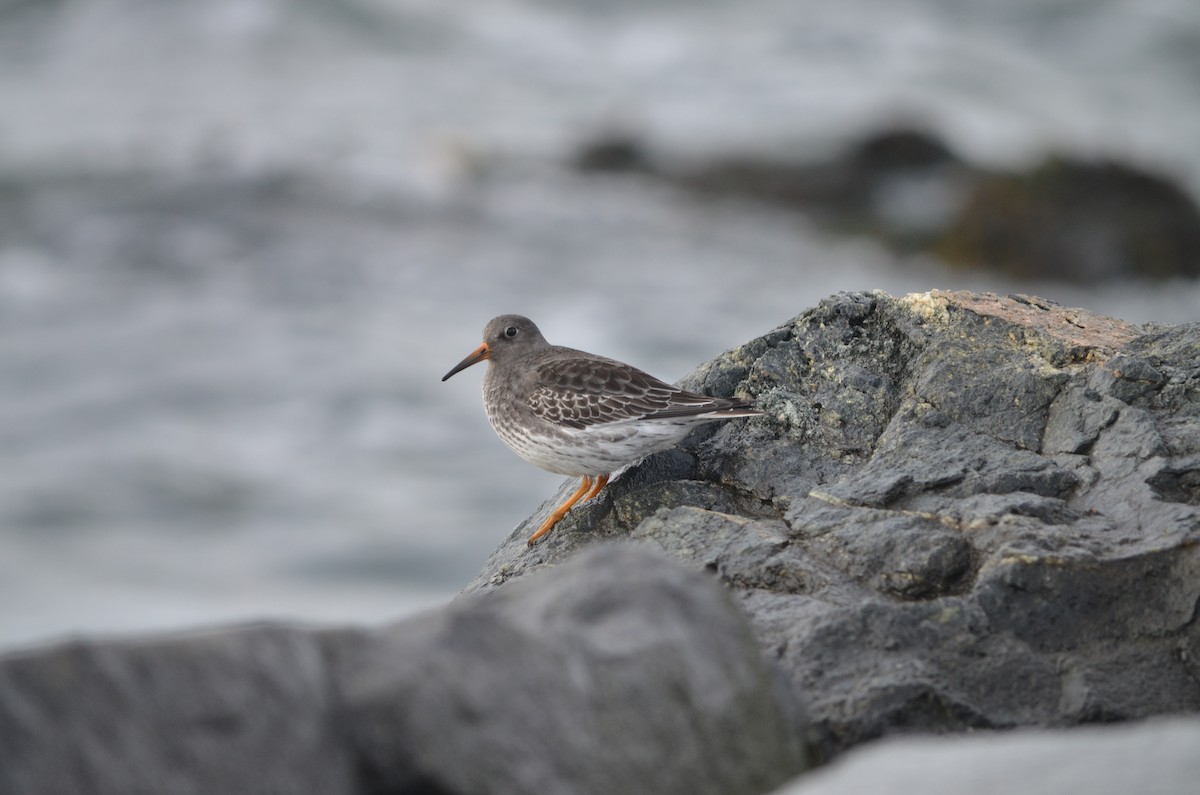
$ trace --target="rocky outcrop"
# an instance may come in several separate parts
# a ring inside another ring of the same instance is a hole
[[[541,545],[528,550],[523,542],[551,504],[515,530],[468,592],[489,590],[608,538],[630,538],[662,549],[725,582],[750,614],[767,655],[783,666],[816,722],[818,748],[828,757],[871,737],[907,730],[944,731],[1114,721],[1200,708],[1200,325],[1147,329],[1031,298],[935,292],[896,299],[882,294],[841,295],[699,369],[684,385],[714,394],[756,396],[770,416],[698,430],[680,449],[650,457],[613,482],[597,501],[574,511]]]
[[[882,735],[1113,722],[1200,709],[1200,325],[1146,328],[1024,297],[935,292],[895,299],[880,293],[840,295],[697,370],[684,386],[713,394],[754,396],[768,415],[699,429],[683,445],[633,465],[532,549],[524,539],[574,483],[514,532],[454,606],[377,631],[257,627],[136,642],[81,641],[0,658],[0,793],[413,793],[766,792],[805,768],[805,745],[825,760]],[[902,779],[905,754],[929,754],[928,782],[942,763],[969,771],[937,779],[958,791],[979,770],[1023,771],[1080,753],[1068,790],[1086,790],[1103,761],[1120,758],[1106,737],[1014,734],[994,739],[879,747],[843,756],[846,766],[795,784],[798,792],[843,792],[840,771],[879,767]],[[1132,728],[1138,742],[1163,751],[1174,781],[1195,778],[1178,748],[1195,744],[1192,721]],[[1062,752],[1055,758],[1033,750],[1043,739]]]
[[[6,795],[226,793],[609,793],[613,792],[756,793],[769,790],[804,768],[802,724],[780,679],[764,663],[744,618],[715,582],[644,550],[600,548],[517,586],[375,632],[256,627],[137,642],[78,642],[0,659],[0,791]]]
[[[960,201],[946,226],[927,238],[926,247],[946,262],[961,268],[977,268],[984,264],[1017,278],[1053,278],[1086,284],[1131,277],[1160,278],[1200,276],[1200,211],[1192,197],[1169,177],[1116,161],[1096,161],[1058,155],[1049,156],[1025,172],[980,171],[965,184]]]
[[[834,232],[871,236],[903,254],[923,252],[961,269],[990,268],[1020,279],[1043,278],[1086,284],[1133,277],[1157,279],[1200,276],[1200,210],[1191,194],[1168,175],[1151,172],[1132,163],[1050,154],[1027,170],[999,170],[967,162],[937,137],[918,129],[891,128],[870,135],[825,160],[802,160],[784,155],[722,154],[694,161],[673,160],[651,150],[633,134],[611,133],[582,145],[572,165],[583,172],[630,172],[653,176],[703,197],[745,197],[800,212]]]

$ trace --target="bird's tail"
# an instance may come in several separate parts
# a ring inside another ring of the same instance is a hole
[[[753,401],[745,400],[740,400],[736,401],[728,401],[730,404],[708,413],[707,416],[722,418],[733,418],[766,415],[765,411],[758,408]]]

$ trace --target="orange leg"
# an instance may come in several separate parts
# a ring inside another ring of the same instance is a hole
[[[555,510],[528,540],[527,544],[531,546],[539,539],[551,530],[566,514],[570,509],[592,486],[592,478],[588,476],[583,476],[581,484],[575,493],[564,503]]]
[[[609,480],[609,474],[598,476],[593,487],[591,489],[583,499],[583,503],[589,501],[596,497]]]

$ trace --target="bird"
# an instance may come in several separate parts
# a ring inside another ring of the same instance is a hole
[[[483,402],[491,426],[503,442],[524,460],[552,473],[582,478],[578,489],[545,520],[526,542],[531,546],[546,535],[581,499],[585,503],[595,498],[607,484],[613,472],[648,455],[677,445],[697,424],[765,414],[753,401],[712,397],[680,389],[630,365],[617,360],[549,343],[534,322],[522,315],[508,314],[493,318],[483,329],[483,342],[441,378],[442,382],[485,359],[489,364],[483,380]]]

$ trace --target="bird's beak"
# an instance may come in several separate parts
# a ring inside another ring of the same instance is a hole
[[[441,380],[443,382],[458,372],[482,361],[490,358],[490,350],[486,342],[476,349],[448,372]]]

